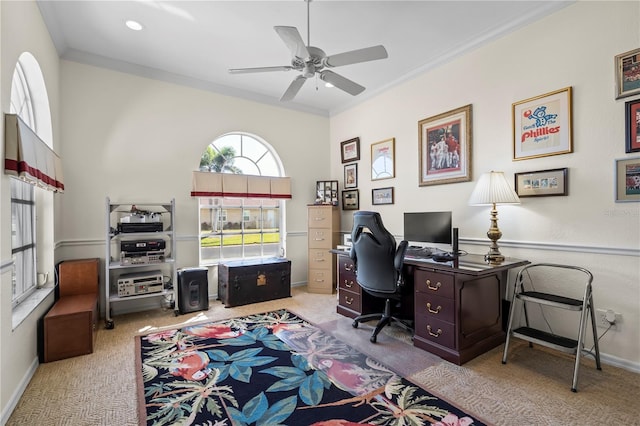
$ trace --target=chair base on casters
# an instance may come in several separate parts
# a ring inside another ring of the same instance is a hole
[[[367,314],[357,316],[352,323],[353,328],[358,328],[359,323],[366,322],[376,319],[380,319],[379,320],[370,338],[371,343],[376,343],[378,333],[387,325],[392,323],[392,322],[397,324],[402,328],[412,333],[414,330],[412,324],[408,321],[403,320],[391,315],[391,299],[386,299],[385,304],[385,309],[383,313]]]

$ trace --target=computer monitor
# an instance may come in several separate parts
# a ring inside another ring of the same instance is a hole
[[[447,244],[452,245],[452,213],[450,212],[420,212],[404,213],[404,240],[411,242]]]

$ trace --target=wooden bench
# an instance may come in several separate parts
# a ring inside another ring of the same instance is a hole
[[[89,354],[93,352],[99,314],[99,258],[64,261],[59,264],[58,271],[59,298],[53,306],[44,317],[44,362],[49,362],[76,356]]]

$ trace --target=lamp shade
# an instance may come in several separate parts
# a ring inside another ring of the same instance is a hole
[[[469,202],[470,205],[482,205],[503,204],[519,204],[520,200],[518,196],[508,183],[503,172],[499,172],[491,171],[492,172],[482,174],[479,179],[470,197]]]

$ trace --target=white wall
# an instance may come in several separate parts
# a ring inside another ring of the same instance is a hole
[[[286,202],[287,255],[292,261],[292,283],[306,282],[306,204],[313,201],[315,180],[329,178],[328,118],[252,102],[67,61],[62,61],[62,137],[64,144],[62,153],[66,186],[60,232],[62,258],[90,255],[104,258],[105,220],[105,197],[109,196],[112,201],[137,203],[176,200],[177,267],[198,266],[198,200],[190,196],[192,171],[198,169],[200,157],[209,143],[221,135],[233,131],[244,131],[262,137],[276,150],[282,161],[286,175],[292,177],[292,199]]]
[[[340,158],[340,142],[358,136],[361,141],[361,159],[359,165],[360,208],[380,211],[389,230],[402,237],[402,212],[409,211],[451,210],[462,241],[462,248],[470,252],[484,253],[488,250],[489,207],[468,206],[467,201],[479,175],[490,170],[502,170],[512,182],[514,173],[568,167],[569,196],[523,198],[520,206],[499,206],[499,226],[503,233],[501,244],[503,254],[536,262],[545,261],[582,265],[595,273],[594,294],[596,308],[609,308],[624,315],[620,332],[608,332],[601,340],[601,350],[613,362],[638,364],[640,360],[640,213],[639,203],[614,203],[614,159],[638,157],[638,153],[625,155],[624,112],[624,100],[614,100],[614,56],[640,46],[640,2],[578,2],[542,20],[462,57],[404,83],[360,105],[331,117],[332,175],[342,181],[343,169]],[[473,105],[472,182],[418,187],[418,121],[468,104]],[[512,161],[512,128],[511,107],[514,102],[568,87],[573,87],[573,153],[521,161]],[[372,182],[369,173],[371,144],[392,137],[396,138],[396,178]],[[395,187],[395,204],[390,206],[371,206],[371,188]],[[343,212],[342,229],[347,232],[352,224],[350,212]]]
[[[0,100],[2,113],[9,112],[12,75],[20,54],[28,50],[37,59],[43,74],[50,104],[53,133],[53,148],[58,151],[59,145],[58,133],[59,101],[58,85],[59,79],[59,60],[36,4],[32,2],[0,2],[1,23],[0,28]],[[37,321],[52,304],[52,296],[45,300],[34,312],[31,316],[13,330],[12,325],[11,292],[11,267],[3,267],[0,288],[0,421],[10,414],[10,410],[29,380],[37,365],[37,341],[36,337]],[[2,265],[8,265],[11,260],[11,215],[9,178],[1,172],[0,177],[0,259]],[[49,272],[49,277],[53,278],[53,260],[50,256],[46,265],[38,263],[39,272]],[[53,247],[53,233],[51,229],[41,235],[48,235],[47,241],[38,241]],[[4,136],[4,115],[0,121],[0,134]],[[2,137],[1,149],[4,153],[4,137]]]

